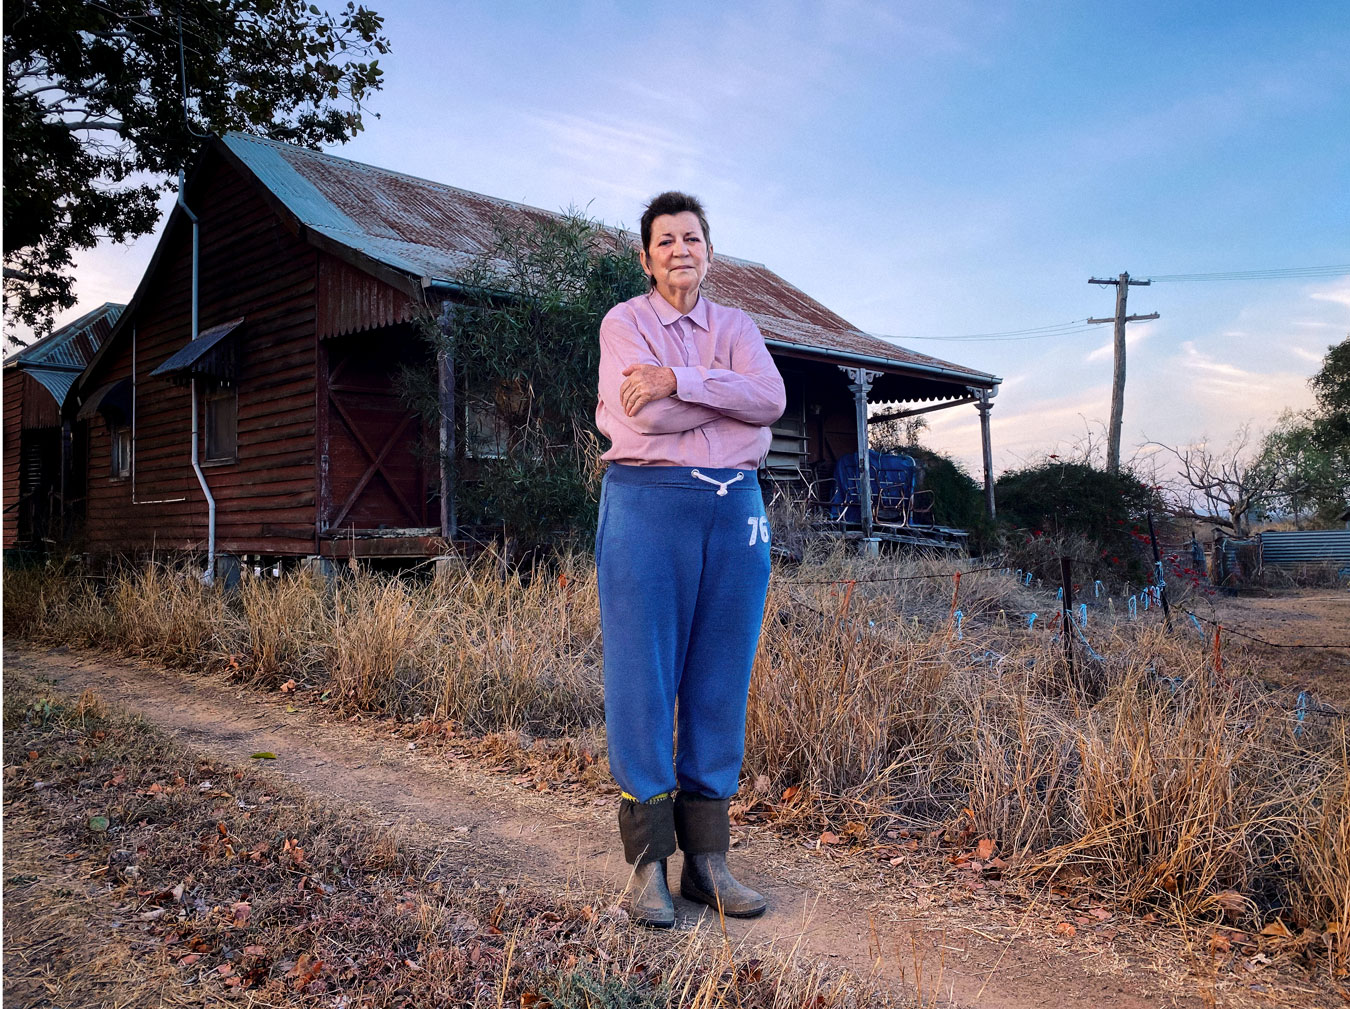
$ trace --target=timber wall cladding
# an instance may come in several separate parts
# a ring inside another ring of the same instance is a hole
[[[187,200],[200,219],[200,330],[241,316],[237,462],[202,467],[217,502],[217,539],[220,552],[312,552],[315,514],[315,356],[314,347],[316,252],[285,229],[248,181],[216,160],[204,167]],[[165,249],[140,305],[94,380],[97,385],[131,375],[131,324],[136,330],[137,411],[135,496],[138,502],[162,502],[133,505],[131,481],[110,479],[109,428],[99,419],[90,422],[88,539],[92,552],[113,553],[152,548],[204,549],[207,537],[207,507],[190,465],[190,389],[148,374],[189,341],[191,329],[191,228],[182,226]]]
[[[16,544],[19,513],[19,483],[21,444],[21,430],[23,375],[15,367],[4,371],[3,391],[3,546],[8,549]]]

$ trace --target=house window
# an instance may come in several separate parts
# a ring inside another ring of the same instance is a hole
[[[111,446],[111,477],[116,478],[125,478],[130,476],[131,470],[131,429],[123,424],[114,423],[109,426]]]
[[[465,434],[465,457],[476,459],[499,459],[505,456],[506,441],[504,424],[493,400],[471,394],[466,397],[464,430]]]
[[[232,386],[217,386],[206,391],[204,405],[205,418],[204,427],[205,440],[204,460],[208,462],[234,462],[237,458],[237,389]]]

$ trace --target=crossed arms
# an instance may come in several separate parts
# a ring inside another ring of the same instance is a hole
[[[763,427],[780,417],[785,407],[784,384],[756,326],[745,316],[732,338],[730,369],[670,365],[660,359],[628,313],[615,312],[606,317],[600,328],[599,394],[613,420],[643,435],[670,434],[693,430],[714,421],[726,418]],[[625,381],[637,380],[636,367],[644,365],[670,369],[675,378],[675,394],[642,403],[631,417],[625,413],[622,391]]]

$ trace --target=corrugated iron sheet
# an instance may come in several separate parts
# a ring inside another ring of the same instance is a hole
[[[106,303],[6,358],[3,365],[7,369],[13,367],[26,372],[50,392],[58,405],[62,404],[72,384],[98,350],[125,308],[122,304]]]
[[[29,364],[51,367],[72,367],[83,370],[125,308],[123,304],[107,303],[6,358],[5,366]]]
[[[1304,564],[1325,564],[1350,565],[1350,530],[1318,530],[1314,531],[1269,531],[1258,534],[1261,550],[1261,561],[1264,566],[1286,567]]]
[[[554,217],[548,212],[311,150],[232,132],[222,140],[306,228],[363,256],[424,281],[455,282],[469,262],[479,259],[493,247],[497,226]],[[1000,381],[993,375],[908,350],[866,334],[760,264],[719,254],[707,281],[709,297],[750,313],[769,339],[778,339],[801,349],[872,358],[900,368],[943,369],[954,379],[988,387]],[[623,233],[635,245],[638,236]]]
[[[317,335],[322,339],[393,325],[413,318],[417,307],[407,295],[332,256],[326,255],[321,258],[318,272]]]

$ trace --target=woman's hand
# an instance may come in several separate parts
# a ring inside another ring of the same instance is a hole
[[[673,370],[668,367],[643,364],[636,364],[624,369],[622,373],[625,379],[620,388],[620,396],[625,415],[631,418],[644,406],[651,402],[668,397],[675,393],[677,385]]]

